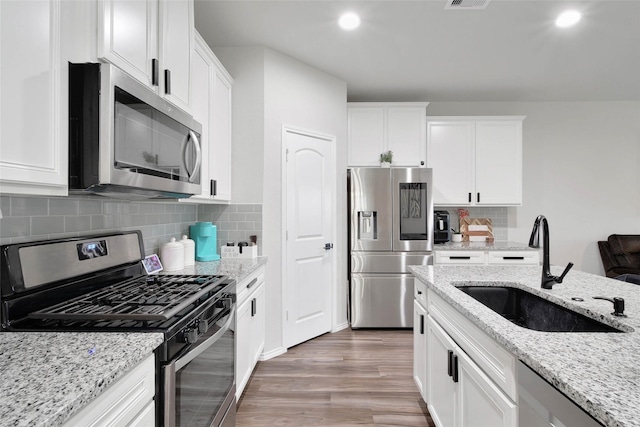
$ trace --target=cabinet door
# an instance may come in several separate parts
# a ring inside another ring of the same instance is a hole
[[[211,130],[212,126],[210,117],[212,108],[212,80],[214,71],[207,51],[200,43],[196,43],[195,51],[193,56],[192,73],[191,77],[195,90],[192,97],[192,112],[194,117],[202,126],[202,133],[200,138],[202,159],[201,168],[202,183],[201,194],[193,196],[189,199],[210,199],[209,172],[214,155],[211,146]]]
[[[522,120],[493,121],[489,120],[476,121],[475,148],[476,205],[518,205],[522,203]]]
[[[379,155],[385,150],[384,127],[384,107],[348,107],[348,166],[379,166]]]
[[[150,88],[154,88],[152,64],[152,59],[158,59],[158,0],[142,0],[138,1],[124,0],[98,0],[98,57],[114,64]]]
[[[211,119],[213,123],[210,144],[211,149],[210,162],[209,179],[215,181],[215,191],[212,199],[218,200],[231,201],[231,146],[232,142],[231,138],[232,120],[232,82],[220,63],[214,65],[213,96],[213,108]]]
[[[456,426],[461,427],[487,426],[498,427],[517,427],[517,407],[482,371],[462,350],[457,350],[456,354],[458,358],[459,386],[458,398],[459,418]]]
[[[414,303],[414,316],[413,331],[414,345],[413,364],[414,380],[424,401],[428,402],[426,391],[426,379],[427,361],[426,357],[427,345],[427,313],[425,308],[416,300]]]
[[[256,364],[264,348],[265,336],[265,296],[264,283],[258,285],[258,287],[252,297],[252,305],[251,334],[252,364],[252,368]]]
[[[2,90],[0,101],[0,192],[4,194],[11,193],[41,195],[67,195],[68,135],[66,94],[68,86],[68,71],[67,60],[62,55],[61,33],[72,24],[63,20],[69,15],[63,12],[63,8],[70,7],[69,2],[51,1],[0,1],[0,38],[2,45],[0,83]]]
[[[385,151],[390,149],[393,153],[393,166],[399,166],[416,167],[425,166],[426,158],[426,111],[424,107],[388,107],[387,112],[387,145]]]
[[[161,88],[160,92],[172,103],[186,111],[190,112],[190,94],[191,58],[193,46],[194,34],[193,0],[161,0],[160,5],[160,35],[161,69],[160,76]]]
[[[427,366],[428,390],[427,395],[429,399],[428,404],[429,413],[437,427],[449,427],[456,426],[456,415],[457,387],[449,373],[449,368],[450,352],[455,351],[455,344],[451,339],[432,318],[428,315],[427,360]]]
[[[251,301],[250,299],[239,305],[236,315],[236,401],[240,398],[252,372],[251,351]]]
[[[474,169],[473,157],[474,141],[474,121],[428,121],[427,126],[427,166],[433,169],[433,203],[439,205],[451,205],[462,206],[471,204],[472,200]]]

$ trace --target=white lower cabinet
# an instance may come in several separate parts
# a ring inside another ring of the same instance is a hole
[[[110,426],[123,426],[155,427],[155,407],[154,403],[155,385],[155,364],[154,355],[148,357],[122,378],[108,388],[88,405],[63,425],[67,427],[83,426],[87,427]]]
[[[421,305],[416,298],[414,302],[413,335],[414,349],[413,370],[414,380],[424,401],[428,401],[426,393],[426,378],[427,336],[427,315],[426,308]]]
[[[429,380],[429,411],[436,425],[440,427],[517,427],[517,406],[506,394],[502,392],[478,366],[451,338],[437,323],[434,319],[428,316],[428,341],[427,376]]]
[[[265,298],[264,267],[260,267],[256,272],[237,284],[237,301],[236,336],[236,401],[240,398],[247,384],[264,348],[265,336]]]

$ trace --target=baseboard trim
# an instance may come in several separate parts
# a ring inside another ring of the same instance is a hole
[[[348,322],[344,322],[344,323],[338,325],[330,331],[332,333],[338,332],[349,327],[349,323]]]
[[[259,358],[260,361],[265,361],[273,358],[283,354],[287,352],[287,349],[283,347],[279,347],[268,352],[262,352]]]

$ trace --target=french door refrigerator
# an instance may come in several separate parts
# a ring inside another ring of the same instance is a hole
[[[413,300],[414,290],[413,277],[407,267],[411,265],[432,265],[433,227],[432,171],[428,168],[353,168],[348,170],[347,178],[349,199],[349,291],[349,317],[352,328],[409,328],[413,326]]]

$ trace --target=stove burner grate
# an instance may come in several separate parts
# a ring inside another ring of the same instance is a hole
[[[132,279],[102,288],[65,302],[28,314],[32,318],[54,320],[125,320],[148,321],[168,320],[201,298],[207,296],[221,285],[227,276],[162,275],[162,276],[145,276]]]

